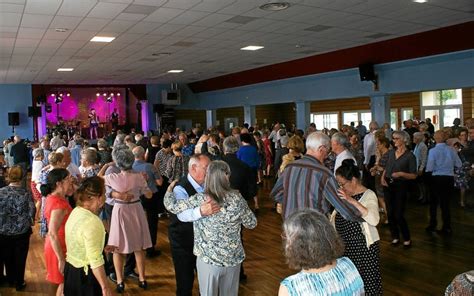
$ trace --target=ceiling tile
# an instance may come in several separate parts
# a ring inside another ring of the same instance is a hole
[[[134,4],[129,6],[122,12],[126,13],[135,14],[141,14],[148,15],[154,12],[157,8],[156,6],[142,5],[138,5]]]
[[[70,32],[69,30],[65,32],[57,32],[53,29],[48,29],[46,33],[44,34],[43,39],[54,40],[64,40],[72,33],[72,29]]]
[[[58,12],[57,11],[57,15],[70,16],[74,16],[85,17],[89,12],[96,4],[97,2],[94,0],[79,0],[81,1],[73,0],[63,0],[63,2]]]
[[[28,28],[20,27],[19,31],[18,32],[17,38],[28,39],[28,38],[35,39],[42,39],[42,38],[46,31],[46,29],[42,29]]]
[[[169,23],[174,24],[183,24],[188,25],[193,23],[207,16],[208,14],[207,12],[191,11],[187,11],[170,20]]]
[[[165,3],[169,1],[170,0],[136,0],[133,2],[134,4],[143,5],[157,6],[161,6]]]
[[[122,12],[128,5],[124,4],[110,3],[100,2],[89,12],[88,17],[90,17],[112,19],[114,18]]]
[[[77,26],[76,30],[91,31],[98,32],[106,25],[111,21],[108,19],[92,18],[86,17],[88,18],[84,18],[82,22]]]
[[[48,40],[44,39],[39,43],[38,48],[43,48],[56,49],[60,47],[63,43],[63,41],[61,40]]]
[[[0,12],[5,13],[23,13],[24,7],[24,5],[13,4],[9,3],[0,3]]]
[[[20,13],[12,13],[0,12],[0,27],[18,27],[20,23],[22,16],[22,14]]]
[[[108,24],[101,30],[102,32],[115,33],[121,33],[127,30],[131,27],[137,23],[132,21],[118,20],[114,20]]]
[[[38,14],[55,15],[62,1],[60,0],[42,0],[40,1],[27,1],[27,2],[24,13],[34,14]]]
[[[19,39],[17,38],[15,43],[15,47],[35,47],[39,44],[40,40],[38,39]]]
[[[198,21],[194,23],[194,25],[210,27],[212,27],[216,25],[226,21],[234,17],[233,15],[225,14],[221,14],[215,13],[217,14],[211,14]]]
[[[121,13],[115,18],[118,20],[136,21],[138,21],[146,17],[148,15],[144,14],[128,13]]]
[[[85,40],[89,41],[93,37],[95,36],[95,32],[87,31],[81,31],[75,30],[77,31],[72,32],[70,36],[69,35],[68,40],[78,40],[80,41]]]
[[[54,16],[50,15],[32,14],[23,14],[22,20],[21,23],[21,27],[38,28],[44,28],[44,29],[48,28]]]
[[[66,28],[73,31],[82,20],[84,18],[80,17],[62,16],[55,16],[52,21],[49,27],[53,29],[58,28]]]
[[[169,8],[159,8],[154,12],[144,19],[144,21],[153,22],[159,22],[163,23],[167,22],[184,12],[184,10]]]

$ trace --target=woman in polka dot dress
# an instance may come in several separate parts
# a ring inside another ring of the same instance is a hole
[[[346,248],[344,255],[350,259],[357,268],[363,280],[366,295],[382,295],[383,291],[380,270],[380,256],[379,235],[376,226],[379,222],[378,202],[376,194],[372,190],[365,188],[361,183],[359,169],[351,158],[343,161],[342,165],[336,170],[336,178],[340,186],[339,193],[340,198],[344,199],[358,209],[361,213],[362,222],[357,222],[345,220],[339,213],[333,212],[332,220],[335,224],[336,229],[344,241]]]

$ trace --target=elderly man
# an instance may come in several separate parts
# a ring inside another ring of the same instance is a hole
[[[414,150],[414,154],[416,159],[417,173],[417,183],[419,191],[419,196],[418,200],[424,203],[428,201],[428,189],[426,186],[427,181],[425,171],[427,160],[428,152],[428,148],[424,142],[425,134],[421,132],[417,132],[413,134],[413,139],[415,146]]]
[[[53,132],[53,137],[50,142],[51,149],[54,151],[56,151],[59,147],[64,146],[64,142],[62,138],[61,139],[61,134],[58,132]]]
[[[335,178],[332,172],[323,165],[324,160],[327,158],[330,140],[328,136],[320,132],[313,132],[307,138],[306,144],[307,150],[306,154],[299,160],[291,162],[285,169],[270,193],[277,203],[282,204],[282,215],[284,219],[296,210],[304,208],[312,208],[317,210],[322,213],[327,214],[331,213],[331,205],[346,219],[352,221],[362,221],[361,213],[346,201],[338,197],[337,190],[338,186]]]
[[[28,149],[26,145],[23,140],[19,136],[15,136],[14,139],[14,143],[11,147],[9,151],[10,151],[10,155],[13,159],[13,163],[12,166],[17,165],[21,166],[23,174],[22,183],[23,187],[27,188],[26,187],[26,178],[24,178],[26,174],[29,162]]]
[[[83,149],[84,143],[84,139],[80,138],[76,138],[75,141],[75,145],[70,149],[71,155],[71,160],[75,165],[79,167],[81,164],[81,153]]]
[[[135,160],[132,169],[137,172],[145,173],[148,186],[153,194],[151,199],[141,198],[142,204],[146,212],[149,230],[150,232],[152,247],[146,250],[147,257],[153,257],[158,256],[162,253],[159,250],[155,251],[155,246],[157,241],[158,221],[158,216],[159,212],[158,209],[159,203],[158,186],[161,186],[163,182],[161,175],[157,168],[152,164],[145,161],[145,149],[141,146],[137,146],[132,150]]]
[[[44,165],[48,165],[49,164],[48,159],[48,157],[51,152],[49,142],[47,139],[43,139],[41,142],[41,148],[42,148],[44,153],[44,157],[43,161]]]
[[[426,171],[432,173],[431,182],[431,186],[432,191],[430,205],[430,223],[426,230],[428,232],[432,232],[436,230],[437,224],[437,207],[439,202],[441,210],[443,223],[441,233],[449,235],[452,233],[451,225],[450,212],[449,206],[454,187],[454,168],[460,168],[462,165],[461,161],[455,150],[445,143],[447,137],[443,130],[439,130],[434,133],[434,138],[436,142],[436,146],[430,150],[426,167]]]
[[[378,123],[376,121],[372,121],[369,125],[369,132],[364,138],[363,142],[364,162],[363,161],[364,169],[363,178],[365,186],[375,191],[375,178],[370,175],[370,169],[375,165],[376,159],[376,141],[375,134],[379,127]]]
[[[71,153],[67,147],[64,146],[57,148],[56,152],[62,153],[64,157],[63,156],[63,160],[65,167],[73,177],[77,179],[78,183],[81,181],[81,173],[79,169],[72,161],[71,157]]]
[[[335,175],[337,169],[342,165],[343,160],[348,159],[353,159],[355,164],[356,165],[357,165],[357,161],[356,160],[350,151],[347,149],[350,145],[348,137],[344,134],[340,132],[338,132],[333,135],[331,139],[331,147],[332,151],[336,154],[336,159],[334,167],[334,173]]]
[[[194,240],[193,223],[202,217],[214,214],[221,209],[219,205],[209,199],[197,208],[184,211],[177,215],[171,214],[168,232],[173,262],[175,270],[176,284],[176,295],[180,296],[185,295],[191,296],[193,287],[194,277],[194,272],[196,268],[196,257],[193,253]],[[207,167],[211,161],[206,155],[200,154],[190,156],[187,176],[181,178],[173,189],[176,199],[186,199],[195,194],[204,191],[204,184]]]

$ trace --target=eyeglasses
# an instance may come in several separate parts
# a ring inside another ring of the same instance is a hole
[[[344,188],[344,186],[349,182],[344,182],[346,183],[338,183],[338,184],[340,188]]]
[[[399,140],[402,138],[398,137],[392,137],[392,140]]]

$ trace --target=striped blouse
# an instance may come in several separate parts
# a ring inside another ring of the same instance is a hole
[[[302,271],[294,275],[287,277],[280,284],[286,287],[290,296],[306,296],[310,295],[314,296],[321,295],[336,295],[340,296],[347,295],[364,295],[364,287],[362,279],[357,269],[349,258],[345,257],[342,257],[338,259],[335,267],[327,271],[318,273],[311,273]]]
[[[282,204],[283,212],[283,218],[287,218],[290,214],[299,209],[308,208],[315,209],[328,216],[331,212],[331,204],[346,220],[362,222],[361,214],[354,206],[338,197],[337,192],[337,182],[332,172],[321,164],[317,159],[309,155],[305,155],[299,160],[291,162],[285,169],[273,188],[270,194],[277,202]]]

